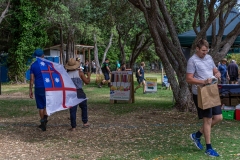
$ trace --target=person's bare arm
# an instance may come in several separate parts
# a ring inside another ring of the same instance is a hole
[[[106,67],[109,73],[111,73],[110,69],[107,65]]]
[[[186,79],[187,83],[192,84],[201,84],[202,85],[207,84],[212,82],[208,82],[211,80],[209,79],[203,80],[199,80],[195,78],[194,77],[193,75],[195,74],[189,73],[186,74]]]
[[[34,74],[31,74],[30,77],[29,90],[29,97],[33,99],[33,91],[32,91],[34,80]]]
[[[217,78],[221,78],[221,74],[217,68],[214,68],[213,71],[213,75]]]
[[[140,69],[138,69],[137,73],[138,71],[138,76],[140,77],[141,76],[140,71]]]
[[[85,84],[89,84],[90,82],[90,76],[91,76],[90,72],[87,72],[87,78],[82,71],[79,71],[79,75],[81,79],[82,79]]]

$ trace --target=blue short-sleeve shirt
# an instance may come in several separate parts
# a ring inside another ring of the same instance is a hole
[[[219,72],[220,70],[221,75],[221,79],[226,79],[227,75],[227,66],[224,64],[220,64],[218,68]]]
[[[34,76],[34,80],[35,88],[43,88],[45,87],[44,84],[43,78],[41,72],[40,67],[37,61],[36,61],[31,65],[30,70],[30,74],[33,74]]]
[[[144,71],[143,67],[140,67],[139,70],[140,70],[140,74],[141,74],[140,78],[144,79]]]

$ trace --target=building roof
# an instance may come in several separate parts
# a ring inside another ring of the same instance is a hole
[[[94,47],[95,46],[83,45],[75,45],[75,49],[79,51],[82,51],[84,49],[93,49]],[[60,50],[60,46],[62,45],[59,44],[57,45],[56,45],[43,49],[46,50],[51,49],[56,50]],[[66,44],[63,44],[63,49],[66,50]]]

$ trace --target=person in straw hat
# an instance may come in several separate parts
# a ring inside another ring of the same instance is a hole
[[[227,65],[227,59],[225,58],[224,57],[221,61],[221,63],[218,67],[218,69],[221,74],[221,84],[227,84],[229,80],[229,77],[227,68],[226,63]]]
[[[78,68],[80,67],[80,63],[78,60],[77,62],[75,58],[70,58],[67,64],[64,66],[72,80],[75,85],[77,89],[77,94],[78,98],[86,98],[86,96],[82,88],[83,84],[83,83],[88,84],[90,83],[90,76],[91,76],[89,72],[87,74],[87,78],[84,74],[82,70],[82,69]],[[87,99],[79,104],[70,108],[70,116],[71,126],[70,131],[75,131],[76,127],[76,115],[78,105],[81,108],[82,112],[82,116],[83,128],[87,128],[90,126],[88,122]]]

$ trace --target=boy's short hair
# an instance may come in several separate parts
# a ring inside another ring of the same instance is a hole
[[[146,63],[143,62],[141,62],[140,65],[142,66]]]
[[[197,46],[199,49],[203,47],[204,46],[208,48],[209,48],[209,44],[205,39],[201,39],[197,42]]]

